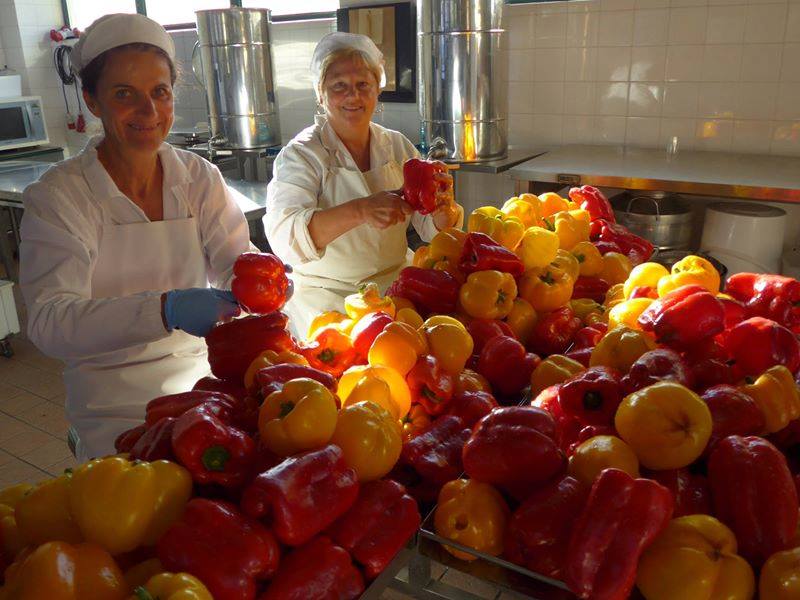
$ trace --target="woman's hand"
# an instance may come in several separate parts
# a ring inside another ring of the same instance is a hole
[[[399,223],[404,222],[406,217],[414,211],[398,193],[389,191],[384,191],[356,200],[359,217],[361,221],[379,229],[385,229]]]

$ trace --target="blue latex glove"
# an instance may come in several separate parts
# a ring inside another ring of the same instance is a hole
[[[240,308],[232,292],[210,288],[192,288],[186,289],[173,290],[166,293],[164,308],[164,314],[168,329],[179,329],[196,336],[203,337],[207,335],[217,322],[227,321],[239,315]]]

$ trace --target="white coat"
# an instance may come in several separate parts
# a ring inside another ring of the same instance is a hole
[[[308,232],[308,223],[316,211],[330,208],[374,193],[399,189],[403,183],[402,164],[418,154],[412,143],[399,132],[386,129],[374,123],[370,124],[370,170],[362,173],[326,118],[317,116],[314,125],[300,132],[276,157],[274,175],[268,186],[266,213],[263,220],[267,238],[274,253],[293,267],[294,295],[285,307],[294,333],[303,339],[314,316],[328,310],[343,310],[343,298],[357,291],[362,284],[374,280],[383,291],[394,280],[401,269],[409,264],[412,254],[407,246],[406,231],[410,221],[424,241],[430,241],[437,231],[431,216],[414,213],[405,221],[383,230],[363,224],[340,236],[321,250],[317,249]]]
[[[93,138],[80,154],[53,167],[24,191],[20,283],[28,311],[28,336],[46,354],[65,361],[66,416],[79,435],[78,459],[114,452],[113,442],[119,433],[142,422],[146,403],[157,396],[185,391],[209,372],[205,341],[177,330],[167,332],[161,318],[161,294],[171,289],[208,286],[229,287],[234,259],[249,248],[248,224],[216,167],[194,154],[162,144],[158,154],[163,168],[163,221],[151,222],[138,206],[122,194],[97,158],[96,146],[102,138]]]

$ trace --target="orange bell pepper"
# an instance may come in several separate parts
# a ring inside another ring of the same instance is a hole
[[[266,350],[257,356],[252,362],[245,373],[244,380],[245,388],[251,393],[255,392],[258,387],[256,380],[256,374],[260,369],[277,364],[283,364],[287,363],[309,365],[308,360],[303,356],[297,353],[290,351],[285,351],[277,352],[273,350]]]
[[[624,254],[613,252],[607,252],[603,257],[603,268],[598,276],[612,285],[625,282],[630,274],[632,267],[630,260]]]
[[[386,297],[390,297],[395,306],[396,312],[400,310],[405,308],[410,309],[416,311],[416,307],[414,306],[413,302],[404,297],[396,296],[392,296],[390,295]]]
[[[656,348],[655,342],[645,333],[620,325],[608,331],[592,351],[590,359],[590,366],[604,366],[612,368],[623,373],[627,373],[634,362],[644,353]]]
[[[453,276],[460,284],[465,280],[465,276],[458,267],[458,260],[442,259],[433,263],[430,267],[432,269],[446,272]]]
[[[500,210],[507,216],[517,218],[526,228],[541,224],[541,202],[537,196],[528,193],[524,193],[519,196],[508,199]]]
[[[15,515],[15,509],[17,505],[35,486],[25,483],[8,487],[0,492],[0,558],[11,563],[24,547],[25,543],[20,534]]]
[[[402,308],[397,311],[395,318],[396,321],[405,323],[416,329],[422,326],[423,320],[417,311],[412,308]]]
[[[416,362],[420,355],[428,353],[428,345],[424,337],[415,329],[406,323],[396,322],[389,324],[375,339],[368,353],[368,363],[373,366],[380,365],[391,367],[404,376],[409,372]]]
[[[542,217],[548,217],[559,212],[570,210],[570,204],[568,200],[553,192],[548,192],[538,196],[541,203],[541,213]]]
[[[519,341],[524,345],[526,345],[534,330],[538,319],[538,315],[532,305],[526,300],[520,297],[514,299],[511,310],[506,318],[506,322],[512,330]]]
[[[549,356],[538,365],[534,370],[531,376],[531,395],[535,398],[540,392],[549,387],[563,382],[575,375],[585,370],[585,368],[581,363],[566,356],[557,354],[554,354]]]
[[[608,435],[599,435],[590,438],[578,445],[569,460],[568,473],[576,479],[587,488],[591,488],[596,478],[604,469],[611,468],[620,469],[635,478],[639,478],[639,461],[633,449],[619,437]]]
[[[374,481],[389,473],[399,458],[402,446],[401,429],[397,419],[379,405],[368,401],[354,404],[343,408],[339,413],[334,433],[331,441],[342,450],[346,464],[354,470],[360,482]]]
[[[488,234],[493,240],[512,251],[519,245],[525,231],[525,227],[521,221],[515,217],[508,216],[495,207],[485,206],[474,210],[468,218],[468,232],[478,232]]]
[[[439,231],[433,238],[430,243],[429,258],[432,264],[442,260],[447,260],[454,264],[457,264],[463,248],[466,237],[466,233],[459,229],[450,227]]]
[[[511,274],[493,270],[472,272],[460,289],[459,296],[460,304],[469,316],[476,318],[491,319],[503,319],[511,312],[513,302],[517,295],[517,286],[514,278]]]
[[[655,301],[651,298],[634,298],[619,303],[609,310],[608,315],[608,325],[610,330],[620,325],[623,325],[632,329],[641,330],[641,326],[638,322],[638,317]]]
[[[560,241],[556,233],[545,228],[536,226],[526,228],[519,245],[515,251],[523,263],[526,270],[534,268],[543,268],[550,264],[556,258],[559,247]]]
[[[415,250],[412,260],[412,266],[423,268],[429,268],[431,263],[430,254],[430,247],[427,245],[422,245]]]
[[[778,552],[769,557],[761,569],[759,583],[759,595],[760,599],[781,600],[794,600],[800,597],[800,546],[792,549]]]
[[[741,385],[740,389],[752,398],[764,414],[766,425],[765,429],[762,433],[774,433],[784,428],[792,421],[800,417],[800,395],[792,373],[784,365],[777,365],[768,369],[752,382]]]
[[[401,421],[402,427],[402,437],[404,442],[414,437],[427,428],[431,423],[431,419],[424,407],[420,405],[415,405]]]
[[[603,268],[603,261],[602,256],[594,244],[588,241],[581,241],[574,246],[570,251],[573,256],[575,256],[579,263],[579,276],[596,276],[600,274]]]
[[[460,374],[473,351],[474,343],[471,336],[463,325],[452,318],[453,322],[439,321],[437,317],[432,317],[427,320],[422,328],[432,355],[436,358],[444,370],[454,376]]]
[[[525,272],[519,282],[519,296],[528,302],[537,312],[550,312],[568,303],[572,295],[574,280],[564,271],[557,267],[549,266],[542,269],[533,269]]]
[[[501,494],[491,485],[474,480],[456,479],[445,484],[440,491],[434,517],[435,532],[440,536],[490,555],[496,556],[502,553],[504,535],[510,512],[509,508]],[[458,558],[469,561],[474,560],[478,557],[445,545],[447,551]]]
[[[577,213],[587,211],[562,211],[548,217],[542,217],[546,228],[556,233],[559,239],[559,248],[566,250],[571,250],[576,244],[589,240],[590,224],[588,219]]]
[[[558,268],[566,272],[573,281],[578,279],[580,272],[580,265],[576,257],[568,251],[563,249],[558,249],[556,253],[556,257],[551,261],[550,266]]]
[[[52,541],[62,541],[70,543],[77,543],[83,541],[84,537],[70,510],[69,493],[73,477],[72,472],[66,472],[59,477],[41,482],[32,489],[22,498],[18,500],[15,509],[16,528],[22,545],[36,546]]]
[[[130,589],[134,589],[138,587],[143,586],[154,576],[159,574],[165,572],[165,568],[158,558],[151,558],[138,563],[127,569],[124,574],[125,579],[127,584]]]
[[[707,260],[699,256],[691,255],[682,259],[673,265],[669,276],[660,279],[658,283],[658,294],[660,298],[668,293],[682,286],[694,284],[700,285],[713,294],[717,294],[720,290],[720,275],[714,266]]]
[[[368,399],[379,404],[398,419],[403,418],[409,411],[411,404],[411,398],[410,391],[405,378],[392,368],[384,366],[359,365],[350,368],[343,374],[338,383],[337,392],[342,401],[343,406],[357,403]],[[385,383],[389,391],[389,402],[384,403],[384,398],[382,398],[383,387],[380,382]],[[370,397],[366,397],[370,392],[377,390],[377,395]]]
[[[454,394],[458,394],[469,391],[479,391],[491,393],[491,387],[485,377],[474,371],[469,369],[464,369],[459,373],[455,383]]]
[[[309,365],[334,376],[338,377],[358,360],[358,355],[353,346],[349,335],[333,326],[329,325],[315,332],[314,339],[301,347],[300,351],[307,360]]]
[[[312,320],[307,333],[307,338],[312,339],[317,331],[327,326],[340,324],[348,319],[347,315],[338,311],[327,311],[318,315]]]
[[[654,470],[677,469],[691,464],[703,453],[711,434],[712,418],[708,406],[696,393],[673,381],[661,381],[628,395],[618,407],[615,417],[615,427],[621,438],[632,447],[644,467]]]
[[[357,293],[348,295],[344,301],[346,315],[354,321],[358,320],[368,313],[382,311],[394,317],[395,313],[395,307],[392,299],[381,295],[378,285],[373,282],[369,282],[361,287]]]
[[[645,287],[657,290],[659,281],[664,277],[669,276],[669,272],[663,265],[653,262],[646,262],[640,264],[633,268],[624,283],[623,288],[624,295],[626,299],[630,298],[635,289]]]

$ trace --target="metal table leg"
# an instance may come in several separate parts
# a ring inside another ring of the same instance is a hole
[[[3,264],[8,280],[17,281],[14,265],[15,263],[14,258],[13,249],[9,241],[7,233],[4,228],[0,228],[0,259],[2,259]],[[5,208],[5,212],[9,215],[15,235],[15,239],[19,232],[15,228],[15,218],[13,215],[13,208],[9,207],[0,207]]]

